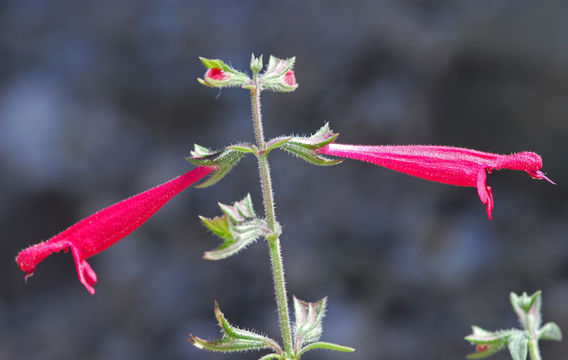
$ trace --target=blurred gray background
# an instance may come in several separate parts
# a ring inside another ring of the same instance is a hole
[[[461,359],[474,348],[463,340],[473,323],[493,330],[517,325],[508,301],[509,292],[544,290],[544,321],[556,321],[568,335],[568,167],[568,1],[280,1],[114,1],[90,1],[8,1],[0,2],[0,227],[2,235],[0,305],[0,359],[259,359],[260,353],[228,355],[203,353],[185,341],[189,332],[212,339],[220,335],[212,312],[215,298],[232,322],[279,338],[266,243],[259,242],[233,258],[215,263],[200,258],[219,243],[200,223],[196,215],[217,216],[217,202],[230,203],[250,192],[260,213],[261,201],[254,158],[245,158],[229,176],[210,189],[190,189],[178,196],[141,228],[90,262],[100,278],[93,297],[79,284],[71,254],[53,255],[43,262],[27,285],[13,258],[21,248],[50,237],[98,209],[163,182],[192,168],[184,159],[195,142],[215,149],[239,141],[253,141],[248,93],[237,89],[217,90],[200,86],[195,79],[205,72],[197,57],[221,58],[247,72],[251,53],[296,58],[297,92],[290,94],[265,93],[263,103],[266,137],[311,133],[327,122],[341,135],[339,142],[367,144],[435,144],[460,146],[501,153],[529,150],[542,154],[546,172],[559,186],[535,181],[522,172],[502,171],[488,176],[496,202],[493,221],[489,221],[475,190],[432,183],[352,160],[332,168],[317,168],[277,151],[271,158],[278,219],[284,228],[282,240],[289,293],[310,301],[330,296],[323,339],[357,347],[353,355],[311,351],[304,359]],[[544,360],[565,359],[568,341],[542,344]],[[504,352],[494,359],[508,359]]]

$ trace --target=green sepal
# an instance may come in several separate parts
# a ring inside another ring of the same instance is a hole
[[[301,349],[297,354],[297,355],[299,359],[302,355],[311,350],[318,349],[322,349],[335,351],[342,352],[354,352],[355,348],[350,347],[336,344],[328,342],[315,342],[313,343],[308,345]]]
[[[508,347],[511,356],[513,360],[526,360],[528,355],[528,339],[524,331],[515,331],[511,336],[509,340]]]
[[[221,352],[233,352],[253,350],[258,350],[263,349],[268,347],[264,344],[260,344],[257,342],[245,340],[237,340],[229,338],[226,338],[219,340],[212,341],[203,339],[191,334],[190,333],[189,340],[195,347],[203,350]]]
[[[294,295],[293,299],[295,315],[294,334],[295,351],[299,351],[304,344],[312,343],[319,340],[322,334],[323,330],[322,324],[325,313],[327,301],[327,297],[315,302],[308,302],[297,299]]]
[[[243,153],[249,153],[256,154],[258,153],[258,149],[255,144],[244,143],[240,143],[238,144],[232,145],[227,148]]]
[[[266,143],[266,148],[264,152],[266,154],[273,150],[278,148],[282,146],[292,140],[292,137],[278,137],[273,139],[272,139]]]
[[[203,339],[190,334],[189,341],[198,348],[209,351],[230,352],[253,350],[258,350],[270,348],[280,353],[282,352],[280,346],[273,340],[267,337],[248,330],[241,329],[230,324],[222,312],[216,300],[215,302],[215,315],[223,335],[221,339],[212,341]]]
[[[223,61],[219,59],[210,59],[199,57],[203,64],[209,69],[219,69],[223,71],[227,78],[220,80],[216,80],[210,77],[198,78],[198,82],[205,86],[214,87],[225,87],[244,86],[251,83],[250,78],[245,74],[234,69],[228,65]]]
[[[467,355],[467,359],[478,359],[487,357],[503,349],[507,346],[511,334],[516,331],[512,329],[508,330],[503,330],[492,332],[476,326],[472,326],[472,334],[465,337],[466,340],[473,344],[480,345],[487,345],[487,349],[483,351],[477,352]]]
[[[343,160],[325,158],[316,151],[332,142],[340,135],[331,131],[327,122],[314,135],[307,137],[293,137],[287,142],[281,145],[282,149],[306,161],[316,165],[325,166],[335,165],[341,163]]]
[[[282,358],[282,356],[276,353],[272,353],[261,357],[259,360],[267,360],[276,359],[281,360]]]
[[[552,322],[548,322],[550,323],[547,323],[540,329],[538,333],[538,337],[539,339],[555,341],[561,341],[562,339],[562,334],[561,330],[558,325]]]
[[[214,166],[216,170],[206,181],[196,186],[198,188],[205,188],[213,185],[222,179],[240,160],[246,153],[243,151],[234,149],[230,146],[220,151],[215,151],[199,145],[195,143],[193,152],[192,150],[189,158],[185,158],[190,162],[198,166]]]
[[[339,134],[332,131],[329,126],[329,123],[325,123],[317,132],[312,135],[308,137],[293,137],[289,143],[291,143],[303,146],[308,149],[317,150],[335,141]]]
[[[287,72],[292,71],[295,61],[295,57],[284,59],[280,59],[271,55],[266,69],[259,79],[262,90],[270,90],[278,92],[290,92],[295,90],[299,85],[295,82],[291,85],[285,81]]]
[[[255,241],[261,236],[270,237],[272,234],[265,220],[258,218],[254,210],[250,194],[241,200],[229,205],[218,203],[224,215],[212,218],[200,217],[203,223],[213,232],[221,238],[223,242],[217,249],[210,251],[204,252],[204,258],[210,260],[220,260],[231,256],[242,250]]]

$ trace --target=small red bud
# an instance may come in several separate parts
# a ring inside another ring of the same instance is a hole
[[[212,79],[217,81],[221,81],[226,79],[229,77],[228,76],[222,69],[218,68],[210,68],[207,72],[205,76]]]
[[[288,71],[285,75],[284,80],[286,84],[290,86],[294,86],[296,83],[294,71]]]
[[[489,345],[485,344],[478,344],[476,347],[476,351],[479,352],[484,352],[488,350],[489,349]]]

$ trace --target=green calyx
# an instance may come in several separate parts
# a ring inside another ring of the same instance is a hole
[[[308,137],[293,137],[288,141],[280,146],[285,151],[313,164],[323,166],[329,166],[336,165],[342,162],[342,160],[330,159],[319,154],[318,150],[336,140],[339,134],[333,133],[329,127],[328,123],[326,123],[315,133]]]
[[[249,152],[253,152],[253,150],[242,144],[227,147],[223,150],[214,150],[195,144],[192,152],[191,150],[190,157],[185,159],[197,166],[211,166],[216,167],[216,171],[204,182],[196,186],[198,188],[205,188],[214,185],[232,170],[244,155]]]
[[[243,87],[252,82],[250,78],[245,74],[236,70],[228,65],[224,61],[217,59],[210,59],[199,57],[203,64],[208,69],[202,78],[197,78],[198,82],[205,86],[221,88],[226,87]]]
[[[270,238],[274,236],[278,236],[280,232],[279,224],[277,234],[270,230],[265,220],[258,218],[254,210],[250,194],[247,194],[242,200],[235,202],[232,205],[218,204],[224,214],[213,218],[200,217],[205,226],[222,239],[223,243],[215,250],[205,252],[204,258],[210,260],[218,260],[226,258],[236,254],[254,242],[260,237]]]

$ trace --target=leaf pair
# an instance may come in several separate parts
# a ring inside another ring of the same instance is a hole
[[[199,349],[220,352],[234,352],[256,350],[271,349],[275,352],[264,356],[259,360],[278,359],[299,359],[308,351],[315,349],[325,349],[344,352],[353,352],[353,348],[343,346],[331,343],[318,341],[323,333],[322,324],[326,306],[327,298],[312,303],[303,301],[294,297],[294,307],[296,319],[294,330],[295,339],[293,353],[287,354],[275,340],[252,331],[241,329],[229,323],[220,309],[219,305],[215,301],[215,315],[223,336],[218,340],[206,340],[190,334],[189,341]]]

